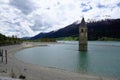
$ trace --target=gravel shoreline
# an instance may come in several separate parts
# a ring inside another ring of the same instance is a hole
[[[17,45],[4,46],[0,47],[0,49],[8,50],[8,64],[2,63],[0,61],[0,69],[4,71],[2,71],[0,72],[0,76],[5,77],[9,77],[13,76],[10,74],[14,73],[15,78],[19,78],[20,75],[23,75],[27,78],[24,80],[120,80],[118,79],[112,78],[108,78],[97,76],[88,75],[84,74],[76,73],[68,71],[60,70],[61,69],[51,68],[43,67],[38,65],[34,65],[29,63],[26,63],[15,58],[14,54],[18,51],[22,49],[23,49],[36,46],[45,46],[49,44],[54,44],[52,43],[45,43],[29,42],[24,42],[24,43]]]

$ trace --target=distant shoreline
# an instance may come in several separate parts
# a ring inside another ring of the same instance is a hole
[[[118,79],[108,78],[107,78],[99,76],[95,76],[83,74],[71,72],[58,69],[54,68],[52,68],[42,67],[38,65],[34,65],[29,63],[26,63],[15,58],[14,54],[18,51],[23,49],[37,46],[45,46],[51,44],[52,44],[54,43],[46,43],[30,42],[25,42],[23,43],[18,45],[14,45],[4,46],[0,47],[1,49],[8,50],[8,63],[7,65],[3,64],[2,65],[5,69],[6,67],[7,73],[0,73],[0,76],[10,77],[11,71],[12,69],[15,74],[16,78],[18,78],[21,74],[26,76],[27,80],[71,80],[69,79],[76,80],[107,80],[105,79],[110,80],[116,80]],[[56,44],[55,42],[54,45],[55,44]]]

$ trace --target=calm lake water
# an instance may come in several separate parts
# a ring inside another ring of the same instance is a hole
[[[49,67],[53,67],[70,71],[79,72],[77,73],[91,74],[100,76],[115,77],[120,77],[120,42],[114,42],[94,41],[89,41],[88,44],[88,51],[86,52],[79,52],[78,49],[78,42],[76,41],[62,41],[66,43],[62,44],[51,44],[47,46],[41,46],[25,49],[18,52],[15,55],[18,59],[23,61],[26,62],[34,64],[38,64],[42,66]]]

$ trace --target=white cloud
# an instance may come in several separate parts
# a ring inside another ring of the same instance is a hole
[[[0,3],[3,4],[9,3],[9,0],[0,0]]]
[[[47,32],[52,30],[56,30],[72,23],[77,20],[81,20],[81,18],[84,14],[85,19],[95,19],[97,20],[106,18],[106,15],[109,15],[109,18],[120,18],[119,12],[120,14],[120,8],[118,5],[120,2],[119,0],[0,0],[0,25],[1,28],[0,33],[2,33],[8,35],[16,35],[16,33],[19,37],[28,36],[32,36],[37,34],[40,32]],[[4,26],[4,28],[2,27],[1,26]]]
[[[15,8],[12,6],[4,4],[1,5],[0,6],[0,26],[1,30],[0,28],[0,33],[4,34],[8,36],[17,35],[19,37],[28,36],[32,36],[36,34],[36,32],[32,32],[34,31],[29,27],[33,25],[31,23],[24,14],[22,14],[20,10]]]
[[[21,10],[24,14],[28,14],[34,10],[35,8],[35,7],[31,1],[32,0],[11,0],[10,3],[12,5]]]

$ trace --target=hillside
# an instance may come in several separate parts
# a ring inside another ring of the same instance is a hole
[[[102,20],[100,21],[87,23],[88,29],[88,39],[91,40],[97,40],[103,37],[118,38],[120,38],[120,19],[109,19],[105,20]],[[75,23],[71,24],[63,28],[56,31],[52,31],[48,33],[41,33],[31,38],[32,39],[47,38],[58,38],[63,37],[74,36],[72,35],[78,36],[78,32],[80,24],[76,24]]]
[[[22,42],[22,40],[14,36],[10,37],[7,37],[1,34],[0,35],[0,46],[6,45],[17,44]]]

